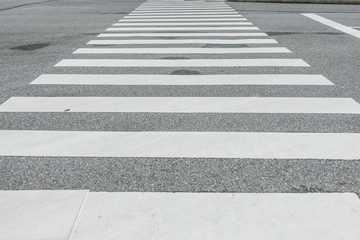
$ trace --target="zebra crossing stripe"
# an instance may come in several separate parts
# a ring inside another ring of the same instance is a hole
[[[201,25],[216,26],[239,25],[252,25],[252,23],[248,22],[184,22],[186,23],[180,22],[172,22],[174,23],[168,22],[170,23],[116,23],[111,26],[194,26]]]
[[[344,239],[349,240],[358,240],[360,233],[360,216],[360,202],[355,193],[201,193],[147,193],[125,192],[118,193],[110,192],[88,192],[83,208],[70,240],[104,239],[104,236],[115,236],[108,239],[114,239],[120,235],[122,240],[145,239],[172,239],[172,240],[201,238],[209,240],[224,239],[262,239],[273,240],[288,239],[299,240],[303,239],[332,240]]]
[[[253,53],[291,53],[291,51],[286,48],[280,47],[261,47],[257,48],[80,48],[73,52],[75,54],[230,54]]]
[[[290,133],[268,132],[102,132],[70,131],[54,131],[0,130],[0,156],[7,156],[84,157],[148,157],[171,158],[233,158],[266,159],[331,159],[354,160],[360,159],[360,133]]]
[[[210,240],[215,240],[214,236],[221,236],[225,239],[295,239],[325,239],[318,236],[325,236],[326,240],[358,240],[360,220],[359,216],[360,208],[360,201],[356,194],[352,193],[207,193],[133,192],[90,192],[86,190],[24,190],[10,191],[0,191],[0,197],[2,205],[0,219],[1,224],[0,239],[30,239],[62,239],[77,240],[104,239],[104,236],[122,236],[122,240],[145,238],[154,239],[177,239],[178,235],[183,239],[190,239],[198,234]],[[209,226],[217,226],[209,232]],[[213,214],[208,214],[211,208]],[[132,229],[142,229],[136,232]],[[152,221],[143,221],[150,218]]]
[[[188,13],[186,12],[176,12],[170,13],[166,12],[162,13],[131,13],[127,15],[130,16],[159,16],[174,15],[172,16],[181,15],[200,15],[198,16],[205,15],[232,15],[230,16],[234,15],[238,16],[239,14],[236,12],[229,12],[225,11],[219,12],[214,12],[209,10],[209,11],[200,12],[200,11]]]
[[[33,81],[31,84],[54,84],[77,85],[335,85],[322,75],[290,74],[238,74],[216,75],[154,75],[144,74],[142,75],[136,74],[57,74],[43,74]]]
[[[146,19],[150,18],[151,19],[158,18],[162,19],[173,18],[181,19],[188,18],[203,18],[205,17],[217,19],[215,18],[240,18],[243,16],[239,14],[232,15],[214,14],[203,14],[201,15],[172,15],[168,16],[164,15],[156,16],[157,15],[151,16],[134,16],[128,15],[123,17],[123,19]]]
[[[171,10],[168,9],[164,10],[135,10],[130,14],[139,14],[146,13],[144,14],[151,13],[187,13],[198,12],[196,13],[207,12],[229,12],[236,13],[236,11],[232,9],[197,9],[191,10],[193,9],[183,10]]]
[[[171,31],[169,32],[176,31],[230,31],[228,30],[235,31],[255,30],[259,30],[259,28],[255,27],[118,27],[116,28],[109,28],[105,30],[108,31],[136,31]]]
[[[138,8],[173,8],[231,8],[231,7],[225,4],[210,5],[206,4],[194,5],[182,5],[168,6],[164,5],[160,6],[151,4],[150,5],[144,4],[142,4],[137,7]]]
[[[195,33],[181,33],[183,32],[177,33],[158,32],[154,33],[110,33],[100,34],[96,37],[219,37],[219,33],[215,32],[215,33],[206,32],[208,33],[201,33],[203,32],[198,33],[194,32]],[[241,32],[243,33],[221,33],[221,37],[262,37],[269,36],[265,33],[255,32],[245,33]]]
[[[269,97],[13,97],[0,105],[0,112],[140,112],[173,113],[318,113],[345,114],[360,114],[360,105],[354,100],[350,98],[323,98]]]
[[[120,19],[119,22],[160,22],[191,22],[195,21],[199,22],[204,21],[208,22],[217,21],[231,21],[229,22],[238,21],[245,21],[248,19],[244,18],[199,18],[181,19],[158,19],[154,18],[156,19],[145,19],[147,20],[141,19]]]
[[[222,6],[214,7],[204,7],[198,6],[200,7],[193,6],[189,6],[191,7],[142,7],[136,8],[136,11],[172,11],[176,10],[174,11],[182,10],[180,11],[189,10],[234,10],[233,8],[229,7]]]
[[[269,59],[258,58],[256,59],[179,59],[175,60],[163,59],[64,59],[54,66],[56,67],[310,67],[307,63],[300,59],[281,59],[277,58]]]
[[[92,40],[87,43],[89,45],[130,45],[161,44],[166,44],[164,45],[171,44],[277,44],[278,42],[273,39],[169,39],[137,39],[135,40]]]

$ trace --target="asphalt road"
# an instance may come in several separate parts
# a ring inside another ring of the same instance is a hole
[[[14,96],[73,97],[83,96],[144,97],[318,97],[334,97],[351,98],[360,103],[360,39],[304,17],[301,13],[314,13],[347,26],[360,26],[360,5],[275,4],[251,3],[227,3],[272,38],[279,42],[279,46],[292,50],[291,58],[303,59],[311,68],[294,68],[290,70],[279,67],[266,68],[258,67],[246,67],[176,68],[172,67],[152,68],[54,68],[55,64],[64,59],[107,58],[138,59],[139,55],[130,54],[118,55],[75,55],[71,53],[81,47],[140,5],[143,1],[104,0],[22,1],[1,1],[0,2],[0,104]],[[157,191],[174,192],[178,191],[199,192],[353,192],[360,193],[360,161],[316,159],[237,159],[147,158],[90,158],[68,157],[32,157],[0,156],[0,190],[37,189],[89,189],[93,191]],[[0,115],[0,130],[106,131],[166,131],[223,132],[294,132],[317,133],[360,133],[360,116],[356,114],[300,114],[244,113],[65,113],[2,113]],[[331,86],[137,86],[29,85],[36,77],[45,74],[85,73],[90,74],[189,74],[321,74],[336,85]],[[143,54],[142,59],[177,58],[238,58],[239,54],[211,55],[165,54],[161,55]],[[188,44],[189,47],[223,47],[220,45]],[[240,58],[253,58],[254,54],[242,54]],[[268,57],[268,54],[257,54],[256,57]],[[284,56],[280,54],[270,54],[275,58]],[[237,45],[226,47],[247,47]],[[145,47],[158,47],[156,44]]]

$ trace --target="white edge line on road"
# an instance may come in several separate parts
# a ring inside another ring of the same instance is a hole
[[[302,15],[321,23],[328,26],[338,30],[342,32],[346,33],[355,37],[360,38],[360,31],[354,29],[350,27],[340,24],[336,22],[320,16],[315,14],[309,13],[303,13]]]

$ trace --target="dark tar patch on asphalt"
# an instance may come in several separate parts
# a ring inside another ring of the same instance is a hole
[[[27,51],[40,49],[45,47],[49,46],[49,43],[38,43],[34,44],[22,45],[10,48],[13,50],[16,50]]]
[[[172,72],[171,75],[197,75],[201,74],[201,73],[197,71],[193,71],[187,70],[181,69],[183,70],[177,70]]]

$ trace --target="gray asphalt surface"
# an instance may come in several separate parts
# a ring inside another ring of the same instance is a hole
[[[84,45],[140,5],[143,1],[118,0],[8,1],[0,0],[0,104],[13,96],[224,96],[319,97],[350,97],[360,103],[360,39],[343,33],[305,17],[299,13],[315,13],[348,26],[360,26],[360,5],[277,4],[263,3],[228,3],[262,31],[279,42],[279,46],[289,48],[294,54],[282,55],[241,54],[241,58],[267,57],[300,58],[310,64],[311,68],[116,68],[53,68],[61,59],[82,58],[166,58],[170,57],[195,58],[205,58],[201,55],[103,55],[91,56],[84,54],[72,55],[73,51],[81,47],[92,47]],[[171,191],[251,192],[360,192],[360,161],[324,160],[194,159],[113,158],[56,158],[34,157],[0,157],[0,189],[89,189],[95,191]],[[279,132],[349,132],[360,133],[360,116],[341,114],[199,114],[125,113],[0,113],[0,129],[23,130],[145,131],[256,131]],[[276,73],[322,74],[336,86],[75,86],[42,86],[28,85],[38,76],[45,73],[107,73],[172,74],[179,70],[196,72],[202,74]],[[218,47],[204,44],[190,44],[185,46]],[[239,58],[237,54],[228,54],[223,58]],[[207,56],[216,59],[220,56]]]

